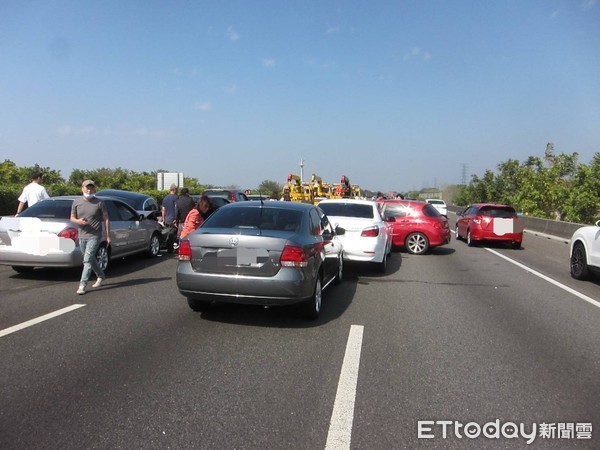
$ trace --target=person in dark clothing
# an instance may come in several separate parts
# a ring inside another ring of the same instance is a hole
[[[176,205],[177,213],[176,218],[177,224],[182,225],[185,221],[186,217],[190,210],[194,208],[195,202],[193,198],[189,194],[189,188],[182,188],[179,196],[176,201]]]

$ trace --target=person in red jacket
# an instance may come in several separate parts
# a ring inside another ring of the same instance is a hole
[[[187,215],[180,235],[180,239],[182,239],[200,227],[204,220],[202,214],[207,212],[210,209],[211,205],[210,199],[206,196],[203,195],[199,200],[195,208],[191,209]]]

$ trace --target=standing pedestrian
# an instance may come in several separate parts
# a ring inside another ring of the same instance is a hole
[[[41,184],[43,177],[42,171],[34,171],[31,175],[31,182],[25,186],[21,194],[18,198],[18,204],[16,213],[17,215],[21,213],[26,202],[28,207],[30,207],[41,200],[49,198],[49,196],[45,188]]]
[[[105,204],[95,196],[96,186],[92,180],[85,180],[82,184],[82,190],[83,196],[75,200],[72,205],[70,220],[79,226],[79,244],[83,258],[83,269],[77,293],[81,295],[86,293],[86,286],[92,271],[96,274],[97,279],[92,287],[99,287],[105,279],[105,275],[96,258],[96,254],[102,240],[103,223],[106,237],[106,242],[109,246],[111,241],[110,234],[110,223],[109,218]]]
[[[164,197],[162,203],[162,220],[163,224],[167,229],[167,235],[166,239],[167,251],[170,252],[177,248],[177,236],[178,232],[177,227],[177,198],[178,186],[174,184],[171,184],[169,194]]]

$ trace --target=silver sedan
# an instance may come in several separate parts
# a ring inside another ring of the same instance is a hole
[[[214,302],[223,302],[265,305],[284,305],[303,303],[307,318],[317,318],[321,310],[322,290],[332,282],[341,281],[343,274],[342,246],[337,236],[345,231],[341,229],[334,230],[328,219],[319,208],[308,204],[274,201],[233,202],[219,209],[194,233],[180,243],[179,260],[176,276],[178,289],[183,296],[187,297],[189,306],[196,311],[201,311]]]
[[[44,200],[27,209],[17,217],[3,217],[0,221],[0,265],[10,265],[16,271],[20,273],[31,271],[36,267],[75,267],[83,265],[82,256],[78,243],[78,225],[70,221],[71,206],[76,196],[60,196]],[[144,252],[153,257],[159,253],[161,242],[161,227],[156,220],[146,218],[144,214],[139,213],[119,199],[97,196],[105,202],[111,224],[111,242],[110,246],[105,242],[101,243],[96,256],[102,268],[106,269],[111,259]]]

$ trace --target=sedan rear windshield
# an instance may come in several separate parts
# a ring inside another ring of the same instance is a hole
[[[37,203],[23,211],[18,217],[34,217],[39,218],[62,219],[70,219],[71,207],[74,200],[46,200]]]
[[[288,231],[299,231],[302,219],[302,211],[288,210],[272,208],[254,207],[239,207],[237,208],[226,208],[220,209],[215,213],[202,225],[202,229],[211,228],[247,228],[254,229]]]
[[[513,207],[482,207],[479,214],[490,217],[503,218],[510,218],[516,216],[516,213]]]
[[[346,203],[322,203],[318,205],[326,215],[338,217],[361,218],[373,219],[374,217],[373,207],[370,205]]]

